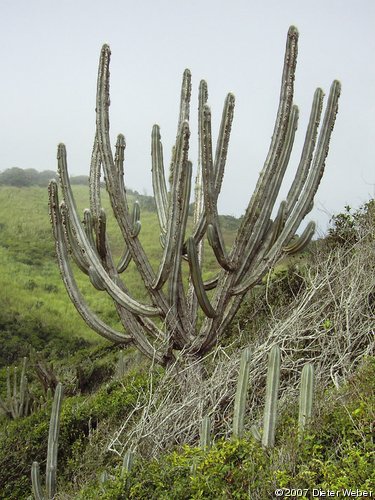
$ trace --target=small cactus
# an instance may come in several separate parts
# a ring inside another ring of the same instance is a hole
[[[277,413],[277,403],[279,386],[280,376],[280,349],[276,344],[272,349],[269,356],[267,379],[265,408],[264,413],[262,444],[265,448],[274,447]]]
[[[33,462],[31,471],[32,487],[34,496],[36,500],[51,500],[54,498],[56,491],[57,456],[58,448],[58,442],[60,423],[60,418],[61,406],[63,395],[63,387],[61,383],[58,383],[55,392],[52,407],[49,430],[47,454],[46,473],[46,483],[45,494],[43,491],[40,479],[40,469],[38,461]]]
[[[202,421],[200,433],[200,447],[204,450],[208,450],[211,446],[211,423],[210,418],[209,416],[205,416]]]
[[[298,432],[298,436],[299,442],[301,442],[306,428],[310,420],[311,420],[313,404],[314,378],[314,369],[312,364],[308,363],[302,369],[300,390],[299,405]]]
[[[19,384],[17,378],[18,367],[15,367],[13,373],[13,391],[12,388],[10,368],[7,368],[7,395],[5,401],[0,397],[0,407],[7,416],[12,419],[16,419],[28,415],[30,408],[30,395],[28,389],[28,383],[26,375],[27,358],[24,356]]]
[[[241,438],[243,434],[244,426],[244,420],[247,396],[249,381],[250,363],[251,355],[251,351],[249,347],[243,350],[241,357],[239,377],[238,380],[234,406],[233,429],[233,435],[236,437]]]
[[[133,465],[134,459],[134,452],[130,450],[127,450],[124,456],[122,467],[122,477],[125,473],[129,473],[130,472]]]

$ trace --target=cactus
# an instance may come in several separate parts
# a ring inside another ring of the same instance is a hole
[[[263,437],[256,425],[252,425],[250,430],[255,440],[261,442],[267,448],[274,446],[277,415],[277,402],[280,374],[280,350],[278,346],[274,346],[271,351],[269,357],[266,392],[266,400],[263,420],[264,422]],[[314,377],[314,369],[312,364],[308,363],[302,369],[300,389],[299,402],[298,435],[299,442],[301,442],[306,428],[311,418],[313,405]]]
[[[204,450],[208,450],[211,446],[211,423],[210,418],[209,416],[205,416],[202,421],[200,432],[200,447]]]
[[[269,357],[268,366],[266,392],[266,397],[263,424],[263,428],[262,445],[267,448],[275,446],[274,445],[277,414],[277,403],[279,386],[280,376],[280,351],[279,347],[275,345],[271,350]]]
[[[247,395],[249,382],[250,363],[251,355],[251,351],[249,347],[243,350],[241,357],[239,377],[238,380],[234,406],[233,429],[233,436],[240,438],[243,436],[244,422]]]
[[[0,397],[0,407],[7,416],[12,419],[16,419],[28,415],[30,408],[30,395],[28,389],[28,383],[26,375],[27,358],[24,357],[20,376],[19,387],[18,384],[17,375],[18,371],[17,367],[14,368],[13,375],[13,390],[12,388],[10,368],[7,368],[7,395],[5,401]]]
[[[40,477],[40,468],[38,462],[33,462],[31,470],[32,487],[34,496],[36,500],[42,500],[46,499],[51,500],[54,498],[56,491],[57,456],[58,448],[58,442],[60,423],[60,418],[61,406],[63,395],[63,387],[61,383],[57,384],[55,392],[52,407],[49,430],[47,454],[46,473],[46,482],[45,493],[42,488]]]
[[[314,369],[312,364],[308,363],[302,369],[300,390],[299,405],[298,432],[299,443],[302,441],[305,430],[311,419],[312,414],[313,402],[314,380]]]
[[[134,459],[134,452],[130,450],[128,450],[125,454],[123,460],[121,475],[124,476],[124,474],[128,473],[130,472],[133,465]]]
[[[312,222],[296,241],[295,234],[302,221],[310,211],[323,173],[338,106],[340,83],[333,81],[319,132],[319,127],[323,106],[323,90],[316,89],[304,144],[296,174],[285,200],[281,203],[275,219],[271,218],[290,157],[298,120],[298,108],[293,103],[294,82],[297,56],[298,30],[292,26],[288,32],[279,104],[274,131],[266,160],[231,249],[226,249],[218,215],[217,203],[222,184],[236,99],[229,93],[225,101],[214,155],[211,129],[211,110],[207,103],[208,97],[207,83],[202,81],[199,88],[198,125],[199,150],[192,232],[187,235],[187,221],[191,189],[192,165],[189,159],[191,75],[189,70],[185,70],[182,84],[177,134],[170,164],[169,184],[166,179],[160,129],[158,125],[153,126],[151,137],[152,180],[159,224],[162,255],[159,266],[155,272],[139,238],[140,224],[139,206],[130,210],[124,182],[124,158],[125,140],[123,135],[118,135],[114,155],[111,149],[109,130],[109,72],[110,50],[106,44],[102,48],[99,64],[96,107],[96,129],[90,167],[90,208],[85,210],[83,224],[77,211],[68,175],[66,150],[63,144],[58,145],[58,168],[62,197],[60,204],[57,181],[51,181],[49,187],[49,204],[57,255],[62,277],[68,293],[78,312],[93,330],[117,344],[133,343],[141,352],[158,363],[165,366],[175,361],[175,353],[182,350],[186,356],[201,358],[217,343],[238,309],[245,295],[285,253],[300,251],[311,239],[314,227]],[[109,294],[112,298],[123,329],[117,330],[109,326],[91,310],[77,286],[70,262],[71,258],[96,288]],[[110,248],[106,232],[106,217],[101,204],[100,178],[103,172],[113,212],[124,240],[124,253],[117,263]],[[131,259],[149,298],[143,302],[132,297],[122,277]],[[219,271],[215,278],[205,282],[202,276],[203,242],[206,235],[216,257]],[[186,259],[190,274],[186,290],[182,277]],[[199,308],[203,311],[205,319],[198,322]]]
[[[128,364],[127,360],[123,351],[120,351],[118,360],[116,366],[114,377],[119,380],[121,380],[126,374],[128,370]]]

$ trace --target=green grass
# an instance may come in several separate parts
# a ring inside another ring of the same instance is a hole
[[[60,276],[55,257],[54,243],[49,218],[47,189],[40,187],[21,188],[8,186],[0,186],[0,323],[3,346],[0,362],[0,367],[13,362],[19,357],[27,353],[28,344],[40,350],[58,338],[65,339],[81,339],[91,342],[100,342],[100,337],[89,329],[80,317],[69,300]],[[111,299],[103,292],[96,291],[86,276],[77,270],[75,274],[77,282],[92,310],[113,327],[121,328]],[[145,250],[156,273],[162,254],[162,250],[159,243],[159,230],[156,212],[142,209],[141,216],[142,229],[140,235],[140,240]],[[112,213],[108,197],[103,193],[103,205],[107,213],[109,238],[115,261],[119,260],[124,247],[122,236]],[[132,262],[122,277],[132,295],[141,300],[148,301],[147,295],[134,264]],[[89,204],[89,192],[86,186],[72,186],[80,214]],[[218,270],[212,250],[208,247],[203,273],[205,279],[214,275]],[[235,222],[230,218],[224,222],[224,236],[229,246],[233,240]],[[184,272],[186,277],[189,269],[185,261]],[[129,196],[130,205],[135,201],[134,196]]]

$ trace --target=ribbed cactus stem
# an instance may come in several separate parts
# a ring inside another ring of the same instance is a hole
[[[43,500],[45,499],[52,500],[56,493],[57,454],[58,450],[58,442],[60,426],[60,419],[61,407],[63,396],[63,387],[61,383],[58,383],[55,391],[52,407],[49,430],[47,453],[46,472],[46,494],[43,495],[40,478],[40,470],[38,462],[33,462],[31,472],[32,486],[35,498],[38,500]]]
[[[233,429],[233,433],[234,437],[240,438],[243,436],[245,411],[248,391],[251,355],[250,347],[243,350],[241,355],[240,368],[238,379],[234,406]]]
[[[26,375],[27,358],[24,356],[19,383],[18,382],[18,369],[16,366],[13,371],[13,385],[11,379],[11,372],[9,366],[7,369],[7,377],[6,381],[7,389],[7,394],[5,402],[0,396],[0,406],[4,412],[9,418],[15,419],[28,415],[30,399],[28,389],[28,383]]]
[[[204,450],[208,450],[211,446],[211,421],[209,416],[205,416],[202,420],[200,432],[200,447]]]
[[[127,450],[124,456],[122,467],[122,475],[123,475],[130,472],[134,462],[134,452],[130,450]]]
[[[47,453],[46,476],[46,489],[48,498],[53,499],[56,491],[57,456],[58,450],[58,442],[60,426],[60,416],[63,393],[63,387],[61,383],[59,383],[56,388],[53,401],[50,422]]]
[[[306,428],[311,420],[313,407],[314,378],[314,369],[312,364],[308,363],[302,369],[300,390],[299,403],[298,433],[299,441],[300,443],[302,441]]]
[[[37,462],[33,462],[31,470],[32,489],[35,499],[38,500],[45,500],[45,495],[43,494],[43,490],[41,485],[40,474],[40,470],[39,463]]]
[[[280,376],[280,351],[279,347],[275,345],[272,349],[269,356],[267,378],[265,407],[264,412],[262,444],[263,446],[268,448],[274,446],[277,415],[277,405]]]

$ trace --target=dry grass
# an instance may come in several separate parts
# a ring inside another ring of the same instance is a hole
[[[351,248],[336,248],[328,253],[316,255],[314,263],[310,264],[304,276],[304,287],[291,303],[274,309],[270,305],[270,314],[266,324],[257,332],[256,339],[251,345],[253,351],[250,378],[250,391],[247,409],[246,429],[258,420],[262,408],[267,364],[267,354],[275,343],[280,346],[282,354],[282,367],[279,406],[286,405],[295,397],[303,365],[308,361],[314,364],[317,382],[325,386],[329,384],[341,385],[365,354],[374,354],[375,304],[375,235],[373,229]],[[202,416],[209,415],[213,424],[215,437],[231,435],[234,398],[239,367],[240,352],[230,346],[224,349],[219,346],[202,361],[209,372],[208,376],[203,376],[201,367],[197,363],[168,369],[155,388],[150,374],[150,393],[148,403],[133,410],[139,415],[134,425],[134,416],[129,414],[129,418],[110,440],[109,449],[122,456],[127,449],[132,449],[143,455],[155,457],[161,452],[181,444],[197,444]]]

